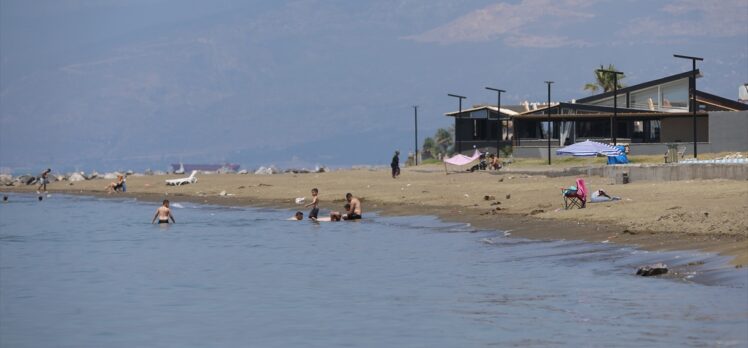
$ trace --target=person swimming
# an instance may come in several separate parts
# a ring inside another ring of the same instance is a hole
[[[157,209],[156,213],[153,218],[152,223],[156,223],[155,222],[158,217],[158,224],[169,224],[169,218],[173,223],[177,223],[171,213],[169,206],[169,200],[163,200],[162,206]]]

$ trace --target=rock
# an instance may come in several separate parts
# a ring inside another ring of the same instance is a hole
[[[123,175],[121,173],[117,172],[112,172],[104,174],[103,178],[105,179],[112,180],[117,179],[119,175]]]
[[[329,172],[329,169],[323,166],[315,166],[314,172],[317,173],[322,173]]]
[[[506,199],[510,199],[511,198],[511,194],[507,194],[506,197]]]
[[[491,205],[492,206],[499,205],[502,203],[499,201],[494,201],[496,202],[492,202]]]
[[[253,173],[256,175],[268,175],[277,174],[278,172],[278,170],[273,166],[267,167],[261,166],[258,170]]]
[[[244,169],[243,169],[238,172],[236,173],[239,174],[243,174],[241,175],[248,174],[248,170]]]
[[[495,200],[495,197],[494,196],[486,195],[484,196],[484,200],[488,201],[491,200]]]
[[[530,212],[530,215],[535,215],[540,214],[545,212],[544,210],[540,209],[535,209]]]
[[[77,182],[84,181],[87,179],[80,173],[79,173],[75,172],[77,173],[73,173],[68,177],[68,181],[73,182]]]
[[[219,194],[219,196],[226,196],[227,194],[228,193],[224,190],[222,190]]]
[[[298,204],[303,204],[305,200],[305,197],[299,197],[295,199],[295,203]]]
[[[666,264],[660,263],[655,264],[643,266],[637,269],[636,275],[645,276],[655,276],[668,273],[668,268]]]
[[[13,183],[13,179],[11,175],[7,174],[3,174],[1,175],[0,176],[0,185],[3,186],[11,186]]]

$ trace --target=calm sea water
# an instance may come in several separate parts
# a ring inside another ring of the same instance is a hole
[[[445,223],[431,217],[383,217],[370,215],[362,222],[319,223],[284,221],[292,212],[280,210],[202,206],[181,202],[173,209],[178,225],[162,226],[149,224],[157,204],[55,195],[40,203],[32,196],[16,195],[0,207],[0,347],[334,347],[339,346],[380,347],[561,346],[748,346],[748,272],[729,268],[723,258],[696,252],[645,252],[617,245],[568,241],[534,241],[505,237],[503,233],[478,231],[465,224]],[[632,275],[637,265],[661,261],[674,265],[686,278],[643,278]]]

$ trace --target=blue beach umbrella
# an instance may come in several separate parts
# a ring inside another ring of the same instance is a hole
[[[576,143],[557,150],[556,155],[570,155],[580,157],[593,157],[599,154],[609,156],[621,155],[620,150],[613,146],[588,140],[587,141]]]

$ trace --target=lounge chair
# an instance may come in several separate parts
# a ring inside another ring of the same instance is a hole
[[[574,207],[581,208],[586,208],[587,190],[584,179],[578,178],[576,181],[576,186],[568,188],[562,188],[562,192],[564,200],[564,208],[568,210],[569,209]]]
[[[198,179],[197,178],[196,176],[197,170],[193,170],[190,176],[185,178],[176,179],[172,179],[166,180],[166,184],[168,185],[175,186],[180,186],[186,184],[196,183]]]

